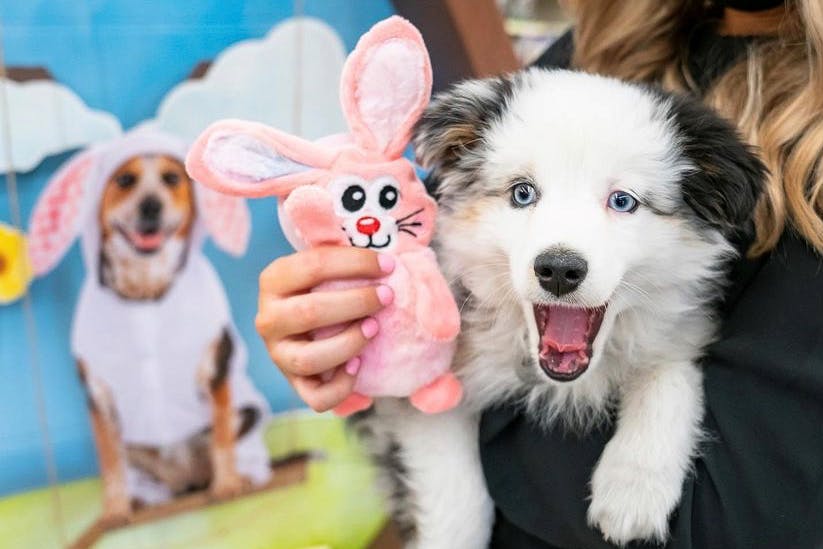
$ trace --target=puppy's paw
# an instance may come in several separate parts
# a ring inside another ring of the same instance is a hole
[[[588,521],[590,525],[599,529],[607,541],[623,546],[632,540],[643,540],[663,543],[668,536],[668,517],[679,501],[682,484],[682,476],[675,474],[666,474],[631,463],[615,464],[604,455],[593,476],[592,483],[592,497],[588,512]]]

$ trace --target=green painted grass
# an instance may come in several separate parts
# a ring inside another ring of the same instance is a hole
[[[295,451],[321,452],[326,458],[309,462],[306,483],[254,495],[147,524],[116,530],[103,537],[96,547],[100,549],[292,549],[322,546],[344,549],[357,549],[367,546],[383,525],[385,517],[375,486],[375,475],[353,436],[345,431],[342,421],[332,416],[294,413],[276,417],[267,427],[266,440],[272,456],[283,456]],[[73,540],[93,522],[100,512],[100,484],[98,479],[89,479],[62,484],[54,490],[47,488],[16,495],[0,500],[0,549],[48,549],[62,546],[60,532],[55,523],[55,505],[58,500],[66,539]]]

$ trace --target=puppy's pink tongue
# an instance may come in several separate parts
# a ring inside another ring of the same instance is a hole
[[[550,370],[562,374],[572,374],[588,364],[589,358],[587,354],[591,312],[586,309],[555,306],[543,306],[536,309],[540,339],[539,357]]]
[[[585,349],[590,314],[588,310],[580,308],[556,307],[550,307],[547,324],[541,338],[544,345],[549,345],[561,352],[567,352]]]

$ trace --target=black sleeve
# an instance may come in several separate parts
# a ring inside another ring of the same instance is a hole
[[[533,66],[548,68],[569,68],[571,65],[571,61],[574,49],[573,36],[571,28],[560,37],[533,62]]]
[[[670,549],[722,548],[727,549],[818,549],[823,547],[823,259],[798,238],[788,233],[768,259],[738,268],[739,284],[727,306],[721,336],[708,350],[704,363],[706,399],[705,428],[709,436],[695,465],[694,474],[685,481],[681,505],[672,518]],[[611,548],[585,521],[592,469],[613,431],[606,429],[582,438],[559,431],[546,432],[534,426],[515,410],[502,408],[485,412],[480,431],[481,457],[489,489],[498,510],[492,547],[559,549]]]

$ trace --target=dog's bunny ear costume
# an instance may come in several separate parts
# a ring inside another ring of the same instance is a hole
[[[208,402],[202,394],[201,366],[211,346],[227,331],[232,342],[229,370],[233,408],[253,407],[265,415],[269,406],[246,377],[246,349],[232,322],[228,301],[217,274],[200,249],[207,235],[221,248],[237,256],[245,252],[250,230],[250,214],[243,198],[226,196],[193,182],[196,211],[186,256],[165,293],[156,300],[128,300],[102,284],[99,274],[101,252],[100,205],[106,181],[128,159],[143,155],[165,155],[184,161],[187,146],[172,136],[147,129],[138,129],[110,142],[96,145],[74,156],[50,179],[31,215],[29,245],[34,271],[43,276],[56,266],[77,237],[81,237],[86,274],[74,316],[71,345],[74,357],[83,363],[90,389],[108,392],[116,408],[124,443],[167,448],[209,428],[212,420]],[[239,441],[236,450],[238,470],[257,484],[269,478],[268,456],[258,432],[249,434]],[[127,472],[131,492],[148,503],[158,502],[168,498],[167,489],[134,469]]]
[[[84,257],[88,269],[96,260],[98,235],[93,234],[97,227],[93,220],[99,204],[107,177],[129,158],[145,154],[164,154],[183,160],[188,150],[185,143],[167,134],[147,129],[138,129],[110,142],[96,145],[75,155],[51,178],[36,204],[31,217],[29,233],[29,251],[35,275],[44,275],[53,269],[60,261],[77,237],[92,238],[90,251],[84,243]],[[228,253],[238,256],[245,252],[250,232],[250,218],[247,206],[242,199],[221,194],[201,185],[194,185],[198,213],[196,235],[199,245],[206,234],[212,237],[216,245]]]
[[[402,157],[413,128],[429,101],[432,77],[428,53],[418,29],[400,17],[392,17],[375,25],[359,42],[345,63],[341,83],[341,103],[351,133],[311,142],[258,123],[235,120],[218,121],[197,138],[187,158],[187,169],[194,178],[220,191],[247,197],[277,196],[280,200],[280,221],[287,238],[298,249],[320,245],[354,245],[393,255],[398,259],[396,271],[383,282],[395,289],[395,302],[377,315],[382,329],[362,353],[355,395],[336,410],[344,415],[369,406],[373,396],[404,396],[424,412],[440,412],[457,405],[463,392],[458,381],[448,372],[460,321],[457,308],[428,244],[433,234],[436,204],[426,193],[410,162]],[[337,287],[354,284],[365,285],[374,281],[336,283]]]

